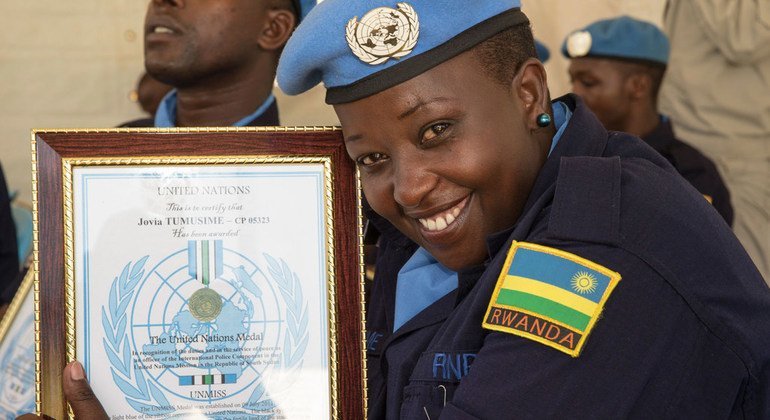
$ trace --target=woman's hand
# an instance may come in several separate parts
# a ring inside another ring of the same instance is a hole
[[[63,375],[63,386],[64,396],[72,408],[76,419],[81,420],[103,420],[109,418],[101,404],[96,397],[86,379],[83,367],[79,362],[75,361],[65,367]],[[17,418],[17,420],[51,419],[47,416],[37,416],[33,414],[26,414]]]

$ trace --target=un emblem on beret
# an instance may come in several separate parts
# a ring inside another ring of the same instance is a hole
[[[586,31],[577,31],[568,36],[567,43],[567,51],[571,57],[582,57],[588,54],[592,45],[592,37],[590,32]]]
[[[384,7],[376,8],[368,12],[358,21],[356,16],[350,20],[346,27],[346,40],[353,53],[363,62],[373,65],[381,64],[391,58],[400,58],[411,53],[417,42],[419,31],[419,22],[417,14],[408,3],[397,3],[398,9]]]

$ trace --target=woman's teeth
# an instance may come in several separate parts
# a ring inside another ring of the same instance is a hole
[[[426,230],[434,232],[442,231],[454,223],[457,217],[465,206],[466,200],[464,200],[454,207],[430,218],[422,218],[418,219],[419,222]]]

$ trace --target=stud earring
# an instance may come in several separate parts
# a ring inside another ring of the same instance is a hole
[[[537,125],[542,128],[548,127],[551,124],[552,120],[550,115],[546,113],[542,113],[538,115],[537,120]]]

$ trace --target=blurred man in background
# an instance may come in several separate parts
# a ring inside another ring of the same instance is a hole
[[[173,90],[162,100],[154,118],[130,122],[126,126],[184,127],[207,126],[267,126],[279,124],[278,111],[272,89],[279,55],[286,41],[298,23],[314,4],[315,0],[225,0],[211,1],[189,0],[152,0],[148,6],[145,22],[145,66],[148,74],[163,83],[173,86]]]
[[[535,40],[535,45],[538,59],[543,63],[545,63],[549,60],[550,56],[550,50],[541,42],[536,39]]]
[[[675,138],[670,121],[658,112],[657,105],[658,92],[668,63],[669,45],[665,34],[653,24],[625,16],[597,21],[580,30],[571,33],[563,42],[562,53],[571,60],[569,70],[573,92],[581,96],[607,129],[626,132],[640,137],[669,161],[714,207],[722,216],[728,224],[732,224],[733,214],[729,193],[713,162],[693,147]]]
[[[145,72],[140,77],[135,90],[131,94],[131,100],[137,102],[141,109],[150,116],[154,117],[158,107],[163,99],[173,87],[159,81]]]

